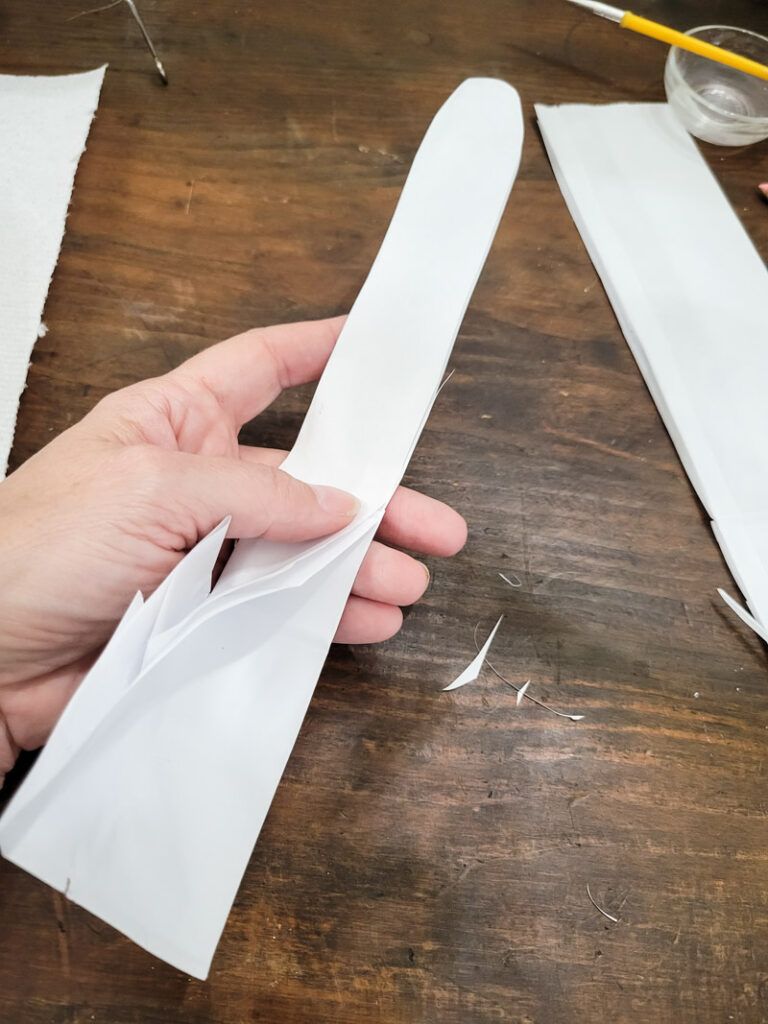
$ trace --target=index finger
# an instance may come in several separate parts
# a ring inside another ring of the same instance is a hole
[[[439,500],[407,487],[399,486],[389,503],[377,533],[378,540],[392,546],[444,557],[456,554],[464,545],[467,539],[467,524],[463,517],[450,506]],[[288,453],[280,450],[239,445],[239,457],[246,461],[279,467]]]
[[[177,367],[168,376],[184,384],[194,383],[201,384],[215,395],[223,409],[242,426],[265,408],[286,388],[317,380],[321,374],[338,338],[346,318],[341,317],[252,329],[208,348]]]

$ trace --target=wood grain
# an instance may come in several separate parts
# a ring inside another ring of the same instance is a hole
[[[65,238],[21,408],[12,465],[19,464],[113,388],[165,371],[208,344],[252,325],[334,314],[348,309],[376,252],[419,140],[445,95],[468,75],[500,75],[521,91],[528,128],[520,176],[454,352],[455,376],[443,391],[408,473],[408,482],[455,504],[470,522],[470,542],[458,558],[430,563],[433,584],[397,638],[382,647],[334,648],[239,893],[207,984],[188,979],[6,862],[0,862],[0,1019],[6,1024],[231,1024],[571,1022],[759,1022],[768,1020],[768,875],[766,770],[768,683],[765,649],[718,604],[716,585],[734,586],[556,187],[533,120],[532,102],[662,100],[663,48],[553,0],[339,2],[144,0],[140,5],[171,79],[165,90],[124,7],[67,20],[90,4],[81,0],[11,0],[0,14],[0,71],[58,74],[110,62],[99,109],[78,175]],[[768,209],[754,187],[764,179],[768,146],[704,152],[762,254],[768,256]],[[473,627],[485,630],[504,612],[493,663],[553,706],[586,715],[578,724],[515,703],[512,691],[491,674],[451,695],[439,691],[473,655]],[[660,0],[637,11],[679,28],[724,21],[768,33],[768,9],[756,0]],[[300,388],[244,430],[247,441],[290,446],[310,394]],[[621,920],[613,925],[586,898],[587,882],[600,905]],[[513,590],[498,571],[520,578]]]

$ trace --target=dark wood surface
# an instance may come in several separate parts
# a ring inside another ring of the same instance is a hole
[[[554,0],[300,2],[296,0],[143,0],[141,6],[171,78],[164,89],[124,6],[73,19],[88,0],[9,0],[0,11],[0,72],[59,74],[110,62],[99,109],[78,174],[64,242],[22,403],[12,465],[17,465],[114,388],[166,370],[209,343],[253,325],[334,314],[348,309],[375,254],[420,138],[438,105],[467,75],[498,75],[518,87],[526,110],[527,136],[519,178],[454,352],[455,375],[441,396],[408,472],[407,482],[455,504],[470,522],[470,543],[453,561],[431,561],[433,584],[396,639],[380,647],[334,648],[232,911],[207,984],[181,975],[7,862],[0,863],[0,1019],[7,1024],[177,1024],[431,1022],[756,1022],[768,1020],[768,669],[764,647],[722,608],[714,587],[733,584],[552,177],[533,118],[533,101],[661,101],[664,49]],[[768,174],[768,143],[739,151],[704,147],[707,157],[763,255],[768,257],[768,209],[754,189]],[[472,657],[475,624],[484,631],[503,613],[493,663],[555,706],[585,715],[577,724],[515,702],[513,692],[486,670],[478,683],[450,695],[439,691]],[[679,27],[725,21],[768,33],[768,9],[758,0],[660,2],[637,4],[637,11]],[[244,434],[253,442],[290,446],[310,395],[305,388],[282,399]],[[619,924],[604,919],[587,900],[586,884]],[[501,582],[498,571],[517,575],[519,589]]]

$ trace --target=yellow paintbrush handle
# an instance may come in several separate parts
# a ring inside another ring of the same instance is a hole
[[[700,40],[626,11],[620,22],[621,27],[637,32],[734,68],[768,81],[768,67],[762,64]]]

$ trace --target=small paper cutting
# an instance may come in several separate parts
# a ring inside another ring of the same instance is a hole
[[[473,660],[461,674],[450,684],[443,688],[443,692],[457,689],[477,679],[482,668],[496,633],[503,619],[503,615],[499,619],[489,635],[483,646]]]

